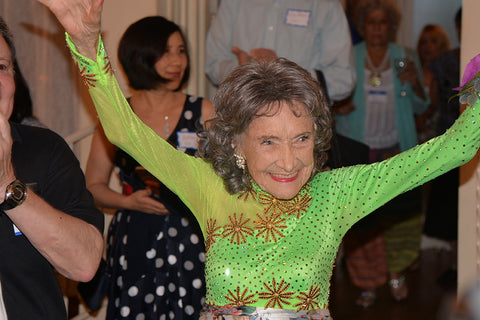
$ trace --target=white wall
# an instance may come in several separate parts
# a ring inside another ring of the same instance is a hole
[[[157,0],[143,0],[139,1],[125,0],[117,0],[113,1],[105,1],[102,16],[102,33],[104,42],[118,80],[119,80],[120,86],[125,94],[128,92],[128,86],[118,63],[117,54],[117,47],[120,39],[123,33],[130,24],[146,16],[156,15],[158,11]]]
[[[457,37],[454,20],[457,11],[462,5],[462,0],[416,0],[413,7],[414,13],[414,18],[412,40],[411,47],[416,47],[416,43],[419,35],[423,27],[427,24],[437,24],[443,27],[449,35],[452,47],[453,48],[458,46],[459,40]]]

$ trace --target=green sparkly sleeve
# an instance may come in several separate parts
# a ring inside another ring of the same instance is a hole
[[[464,164],[474,157],[480,146],[480,131],[479,127],[480,113],[480,103],[478,102],[473,106],[469,106],[460,116],[451,128],[441,135],[386,160],[376,163],[342,168],[319,174],[313,179],[313,185],[317,186],[317,193],[331,195],[328,200],[331,207],[347,224],[351,225],[403,192],[410,190],[454,168]]]
[[[90,94],[107,137],[111,142],[127,152],[151,173],[161,181],[170,189],[177,194],[196,216],[203,228],[206,217],[203,215],[208,211],[203,207],[208,202],[204,199],[208,194],[203,186],[208,185],[214,190],[219,190],[218,194],[224,190],[222,181],[214,172],[210,165],[201,159],[189,156],[182,152],[177,150],[157,135],[151,128],[146,125],[135,115],[125,98],[116,80],[101,38],[98,45],[96,61],[87,58],[78,53],[74,45],[70,40],[67,33],[66,38],[74,60],[78,66],[83,82],[87,85]]]

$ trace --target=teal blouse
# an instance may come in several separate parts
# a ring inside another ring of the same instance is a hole
[[[394,76],[393,79],[395,99],[395,117],[397,122],[400,150],[404,151],[414,146],[418,143],[414,115],[423,113],[427,108],[430,103],[429,96],[425,93],[426,100],[423,100],[416,95],[410,83],[405,83],[406,96],[401,96],[402,85],[398,77]],[[365,42],[361,42],[354,47],[354,53],[357,76],[357,81],[353,96],[353,101],[357,109],[345,115],[336,115],[335,118],[337,132],[343,135],[360,142],[365,142],[365,137],[366,99],[364,91],[364,81],[366,54],[366,46]],[[393,43],[389,43],[388,48],[390,65],[394,67],[395,59],[407,56],[414,61],[420,81],[423,82],[422,69],[417,54],[403,47]],[[394,74],[397,72],[392,67]]]

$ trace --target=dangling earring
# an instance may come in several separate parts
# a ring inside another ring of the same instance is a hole
[[[245,171],[246,165],[246,160],[243,156],[236,153],[234,155],[236,162],[237,167]]]

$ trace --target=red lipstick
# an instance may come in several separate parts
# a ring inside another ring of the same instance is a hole
[[[296,172],[298,173],[294,176],[290,178],[280,178],[275,176],[271,174],[272,179],[278,182],[286,183],[291,182],[292,182],[297,179],[297,178],[299,174],[299,172]]]

